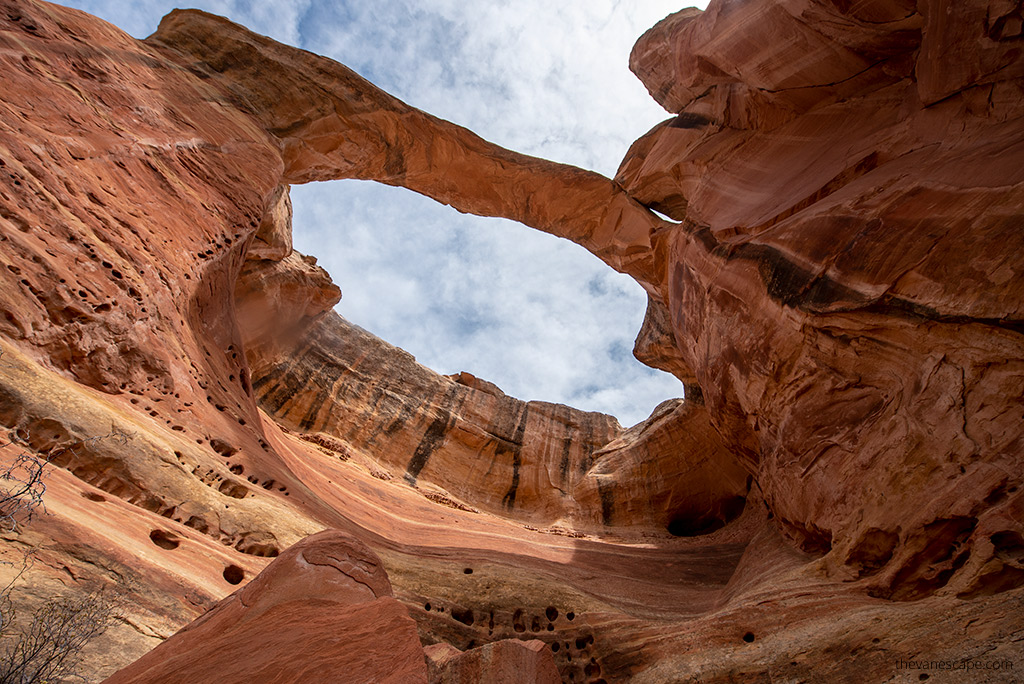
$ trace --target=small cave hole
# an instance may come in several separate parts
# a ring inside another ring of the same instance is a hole
[[[431,611],[432,608],[430,603],[425,603],[424,606],[424,610],[428,612]]]
[[[238,452],[238,449],[223,440],[218,438],[215,438],[210,441],[210,445],[213,450],[225,457],[229,457]]]
[[[224,580],[233,585],[238,585],[244,580],[245,576],[244,570],[238,566],[233,564],[225,567],[223,574]]]
[[[994,548],[996,556],[1001,560],[1015,562],[1024,562],[1024,538],[1013,530],[1005,530],[994,533],[990,536],[990,540]]]
[[[550,622],[554,622],[557,618],[559,613],[557,609],[552,606],[548,606],[545,611],[545,615]]]
[[[466,567],[468,568],[464,568],[463,573],[469,575],[469,574],[473,574],[473,570],[474,569]]]
[[[566,613],[566,619],[571,622],[575,619],[575,613],[571,611]]]
[[[752,643],[755,639],[755,635],[751,632],[746,632],[743,636],[742,638],[744,642],[748,643]]]
[[[451,611],[452,618],[459,622],[468,626],[472,626],[474,622],[474,612],[470,609],[461,610],[463,609],[453,608]]]
[[[557,653],[560,649],[560,645],[558,642],[554,642],[550,645],[552,652]]]
[[[518,633],[522,633],[526,631],[525,625],[522,621],[523,615],[522,609],[517,609],[514,613],[512,618],[514,631]]]
[[[155,529],[150,532],[149,537],[152,542],[157,546],[166,550],[173,550],[179,548],[180,541],[174,533],[159,529]]]

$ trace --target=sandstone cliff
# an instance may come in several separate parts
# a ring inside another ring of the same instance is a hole
[[[339,629],[372,618],[405,655],[429,644],[434,676],[452,678],[488,662],[534,662],[526,651],[481,646],[509,638],[542,640],[565,681],[899,681],[898,659],[1021,658],[1024,559],[1022,439],[1024,352],[1021,321],[1024,138],[1019,9],[1008,3],[723,1],[670,16],[638,41],[630,65],[671,116],[630,148],[615,179],[507,151],[398,101],[337,63],[278,43],[208,13],[175,11],[147,41],[136,41],[93,17],[36,0],[0,0],[0,57],[5,75],[0,122],[0,421],[20,449],[53,457],[45,516],[2,538],[5,558],[34,547],[38,560],[16,588],[22,606],[107,584],[131,600],[124,622],[90,647],[90,670],[98,679],[130,663],[240,586],[242,591],[138,664],[172,674],[181,653],[192,653],[207,678],[222,676],[233,654],[198,636],[216,622],[251,624],[226,650],[267,628],[261,616],[237,617],[257,592],[298,629]],[[341,293],[314,261],[292,250],[288,183],[357,177],[408,187],[467,212],[504,216],[575,241],[646,287],[650,303],[635,355],[687,382],[687,402],[666,402],[643,424],[624,430],[612,417],[512,398],[469,373],[442,377],[330,311]],[[275,587],[305,552],[292,544],[328,527],[365,541],[393,594],[338,609]],[[330,667],[354,667],[344,652]],[[244,584],[280,555],[257,583]],[[298,647],[283,637],[278,654]]]

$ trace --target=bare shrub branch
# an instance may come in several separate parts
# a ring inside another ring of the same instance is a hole
[[[19,520],[26,524],[36,511],[43,507],[43,498],[46,488],[43,478],[45,467],[49,462],[48,458],[23,450],[15,456],[14,461],[0,471],[0,530],[5,531],[16,530],[19,526]],[[0,445],[0,449],[16,444],[16,438],[8,442]]]
[[[83,679],[77,670],[81,660],[80,651],[90,640],[104,632],[119,616],[119,611],[114,601],[98,591],[82,597],[54,599],[46,603],[33,614],[31,623],[15,631],[15,611],[11,596],[12,587],[30,567],[31,555],[30,551],[24,555],[21,569],[7,585],[0,590],[0,684],[47,684],[74,678]],[[22,430],[11,433],[9,441],[0,444],[0,451],[10,448],[19,451],[0,472],[0,531],[17,532],[40,510],[45,511],[43,498],[46,492],[45,476],[47,467],[53,459],[68,455],[77,456],[76,448],[110,439],[125,445],[133,436],[113,426],[108,434],[82,440],[66,446],[55,446],[45,451],[32,450],[29,432]]]
[[[60,681],[73,677],[79,677],[77,670],[81,660],[81,650],[90,640],[104,632],[119,617],[114,602],[100,592],[95,592],[84,597],[56,599],[46,603],[34,614],[31,624],[19,634],[9,636],[4,639],[7,643],[0,646],[0,684],[37,684]]]
[[[46,466],[55,458],[68,454],[77,456],[77,450],[87,445],[105,441],[115,441],[123,445],[135,436],[113,426],[107,434],[88,438],[67,446],[55,446],[44,452],[34,453],[30,447],[30,434],[25,431],[11,433],[9,441],[0,444],[0,450],[12,447],[21,449],[14,460],[0,471],[0,531],[12,531],[27,523],[38,510],[45,510],[43,499],[46,489],[43,479]]]

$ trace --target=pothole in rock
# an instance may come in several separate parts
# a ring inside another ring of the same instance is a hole
[[[224,579],[230,584],[237,585],[241,583],[245,578],[245,573],[243,569],[236,565],[231,564],[224,568],[223,575]]]
[[[172,532],[159,529],[155,529],[150,532],[149,537],[152,542],[157,546],[166,550],[173,550],[178,548],[180,544],[179,538]]]

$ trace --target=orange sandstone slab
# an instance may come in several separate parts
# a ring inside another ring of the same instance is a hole
[[[258,682],[295,684],[314,681],[345,683],[413,683],[426,681],[426,667],[414,623],[403,606],[393,598],[387,576],[375,554],[354,538],[336,531],[324,531],[289,548],[250,583],[139,660],[106,680],[107,684],[193,682],[205,684]]]

